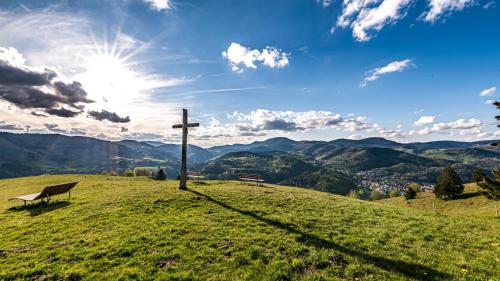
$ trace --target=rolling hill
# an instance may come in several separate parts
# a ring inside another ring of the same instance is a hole
[[[201,171],[211,178],[234,178],[238,172],[260,173],[267,182],[302,186],[346,195],[349,189],[363,189],[367,191],[374,188],[380,188],[384,190],[401,189],[409,182],[416,182],[427,185],[434,184],[442,167],[453,166],[464,180],[468,181],[473,171],[478,168],[489,174],[491,170],[500,166],[500,149],[489,146],[490,141],[470,142],[440,141],[435,142],[403,144],[381,138],[370,138],[359,140],[342,139],[330,141],[296,141],[281,137],[245,144],[236,144],[203,148],[193,145],[188,146],[189,169]],[[114,142],[85,137],[72,137],[60,135],[20,134],[0,133],[0,149],[3,153],[0,157],[0,178],[34,175],[49,173],[99,173],[104,170],[113,170],[119,172],[139,166],[165,167],[168,178],[176,178],[178,174],[180,150],[180,145],[156,142],[125,140]]]
[[[500,221],[489,214],[479,212],[473,216],[429,212],[405,206],[363,201],[311,190],[267,184],[263,187],[249,186],[230,181],[207,181],[201,184],[190,184],[187,191],[178,191],[178,181],[156,181],[142,177],[131,178],[90,175],[58,175],[0,180],[0,280],[498,280],[500,276],[499,260],[500,246]],[[37,192],[44,186],[74,180],[80,182],[73,192],[71,201],[65,201],[66,196],[62,195],[47,206],[40,203],[21,208],[22,203],[7,201],[9,197]]]

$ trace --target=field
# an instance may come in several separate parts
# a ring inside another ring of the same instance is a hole
[[[0,180],[0,280],[271,280],[500,280],[500,221],[489,211],[472,211],[474,215],[462,215],[453,208],[435,212],[409,206],[400,199],[382,202],[368,202],[304,189],[271,185],[261,187],[240,185],[236,182],[209,181],[201,184],[191,183],[188,191],[178,191],[176,181],[156,181],[141,177],[134,178],[101,176],[61,175]],[[6,201],[11,197],[40,191],[44,185],[80,180],[68,203],[64,195],[46,206],[41,203],[22,208],[22,202]],[[480,197],[470,197],[463,200],[487,200]]]

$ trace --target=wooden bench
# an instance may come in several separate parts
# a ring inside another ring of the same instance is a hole
[[[243,174],[239,174],[239,179],[241,184],[243,184],[243,182],[254,182],[259,186],[261,182],[265,182],[264,181],[260,175],[254,174],[247,174],[241,173]]]
[[[43,189],[42,192],[10,198],[9,201],[12,200],[23,200],[25,204],[25,206],[27,201],[41,200],[46,199],[48,204],[51,196],[62,194],[68,192],[68,200],[70,200],[71,196],[71,189],[79,183],[77,182],[69,182],[71,183],[60,184],[58,185],[48,186]]]
[[[205,178],[205,176],[204,176],[199,172],[194,172],[188,171],[187,175],[188,179],[192,179],[196,182],[200,182],[200,180]]]

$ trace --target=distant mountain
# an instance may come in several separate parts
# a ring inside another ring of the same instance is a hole
[[[178,164],[171,155],[161,154],[153,150],[151,146],[139,142],[131,141],[111,142],[92,138],[76,136],[71,137],[57,134],[22,134],[0,133],[0,178],[26,176],[47,173],[98,173],[102,171],[120,171],[139,166],[163,166],[173,172]]]
[[[284,137],[276,137],[278,138],[273,138],[263,141],[257,141],[250,144],[238,144],[219,146],[215,146],[207,149],[216,155],[223,155],[227,153],[239,151],[252,151],[256,152],[263,151],[282,151],[286,152],[296,150],[298,142]]]
[[[344,146],[348,146],[369,147],[388,147],[392,148],[401,146],[401,144],[393,141],[382,138],[377,137],[373,137],[371,138],[367,138],[359,140],[341,139],[334,140],[329,142],[330,144]]]
[[[439,141],[423,143],[400,143],[380,138],[370,138],[358,140],[341,139],[330,141],[296,141],[282,137],[245,144],[215,146],[207,149],[193,145],[188,145],[188,166],[190,170],[199,170],[211,178],[234,178],[241,172],[261,174],[268,182],[302,186],[342,194],[348,193],[349,189],[359,188],[367,190],[374,188],[386,189],[401,188],[406,184],[413,181],[425,184],[434,184],[442,167],[453,166],[465,181],[469,180],[473,170],[478,168],[487,173],[500,166],[500,149],[489,145],[492,141],[465,142],[449,141]],[[53,134],[22,134],[0,133],[0,178],[24,176],[46,173],[98,173],[105,170],[121,171],[140,166],[161,166],[166,168],[168,177],[177,177],[179,168],[180,145],[149,141],[124,140],[115,142],[86,137],[75,137]]]

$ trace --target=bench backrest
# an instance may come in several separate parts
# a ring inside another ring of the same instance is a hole
[[[256,180],[261,179],[261,176],[257,174],[239,174],[240,179],[241,178],[256,179]]]
[[[69,191],[75,186],[79,183],[77,182],[70,182],[72,183],[58,184],[60,185],[49,186],[45,187],[43,191],[41,192],[40,197],[44,197],[56,195],[65,193]]]
[[[191,176],[199,176],[197,177],[202,176],[201,172],[188,172],[188,175]]]

